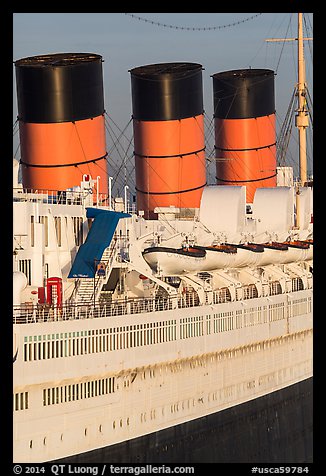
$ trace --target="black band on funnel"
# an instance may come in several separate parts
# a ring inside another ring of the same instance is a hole
[[[234,70],[213,74],[214,108],[214,117],[224,119],[240,119],[266,116],[275,113],[274,74],[273,70],[265,69],[249,69],[245,70]]]
[[[106,159],[107,157],[107,152],[105,155],[94,159],[89,159],[89,160],[72,163],[58,164],[31,164],[20,159],[20,163],[26,166],[26,167],[47,168],[68,167],[81,165],[90,163],[94,163],[100,160]]]
[[[135,188],[137,192],[147,195],[163,195],[178,194],[190,192],[201,189],[207,185],[207,182],[206,182],[202,185],[194,188],[176,191],[162,192],[145,191],[141,190],[136,187]]]
[[[215,178],[219,181],[223,182],[234,183],[247,183],[263,181],[274,177],[278,174],[276,173],[266,177],[257,178],[257,179],[239,180],[229,180],[220,178],[216,176]]]
[[[270,144],[258,147],[248,148],[237,148],[239,149],[231,148],[224,148],[214,145],[214,149],[217,150],[231,152],[242,152],[255,150],[256,151],[263,149],[272,147],[276,145],[276,142]]]
[[[202,72],[202,65],[195,63],[162,63],[138,67],[130,70],[131,78],[133,118],[142,121],[155,121],[176,120],[190,117],[194,117],[203,113]]]
[[[102,68],[102,59],[100,55],[85,53],[62,53],[37,56],[21,59],[15,62],[18,106],[18,116],[20,120],[29,123],[56,123],[81,120],[101,116],[104,112],[104,102]]]
[[[180,158],[191,155],[195,155],[201,152],[205,151],[206,147],[202,147],[204,148],[198,150],[186,153],[181,153],[173,155],[159,155],[161,156],[155,155],[145,155],[137,153],[134,150],[134,155],[135,157],[146,158],[156,158],[160,159],[171,158],[176,158],[180,157]]]

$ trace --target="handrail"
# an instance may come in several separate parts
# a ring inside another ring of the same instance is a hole
[[[36,202],[48,204],[71,205],[83,205],[87,199],[91,202],[99,206],[110,207],[109,199],[109,195],[104,193],[94,194],[92,190],[86,189],[78,191],[74,190],[63,190],[65,191],[46,189],[42,189],[20,188],[18,187],[13,189],[13,201],[32,202]]]
[[[147,312],[156,312],[175,309],[175,298],[176,300],[177,308],[201,307],[197,293],[188,292],[183,295],[179,295],[176,297],[169,297],[129,298],[121,298],[112,300],[109,294],[107,299],[102,298],[94,302],[82,303],[66,303],[61,306],[42,304],[33,305],[33,303],[13,307],[13,324],[22,324],[42,322],[46,322],[104,317],[135,314]],[[224,287],[220,289],[213,291],[213,300],[212,304],[218,304],[230,302],[230,295]],[[270,295],[281,294],[291,294],[278,292],[276,288],[271,291]],[[246,296],[246,300],[254,299],[257,296],[253,293]],[[236,301],[241,301],[244,299],[236,299]],[[295,287],[291,292],[296,291]]]

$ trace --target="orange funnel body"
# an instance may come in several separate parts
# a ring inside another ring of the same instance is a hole
[[[99,185],[101,193],[107,193],[107,175],[102,172],[106,170],[106,150],[105,139],[104,116],[99,116],[91,120],[85,120],[73,122],[46,124],[20,123],[20,132],[22,175],[24,187],[33,189],[64,190],[80,183],[83,174],[90,174],[94,180],[99,174],[101,178]],[[95,158],[95,163],[91,160]]]
[[[203,188],[206,183],[205,146],[203,116],[201,66],[196,64],[188,63],[169,63],[140,67],[132,70],[133,117],[136,176],[137,204],[138,210],[144,210],[146,218],[155,218],[154,211],[155,207],[199,208]]]
[[[79,53],[65,53],[61,54],[45,55],[22,59],[15,62],[17,82],[18,108],[20,131],[22,179],[24,188],[39,190],[63,190],[79,185],[84,174],[91,175],[93,179],[99,178],[99,192],[107,194],[108,188],[104,116],[104,108],[101,57],[93,54]]]
[[[256,188],[263,187],[276,187],[276,139],[274,89],[274,73],[270,70],[254,70],[250,69],[224,72],[213,75],[215,132],[216,166],[216,175],[217,183],[221,185],[245,185],[247,191],[246,202],[252,204]]]

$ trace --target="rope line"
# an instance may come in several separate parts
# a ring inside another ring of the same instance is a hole
[[[156,26],[173,29],[179,30],[194,31],[209,31],[222,29],[232,27],[246,22],[254,19],[263,14],[259,13],[251,16],[239,21],[228,24],[208,27],[198,27],[180,26],[162,23],[144,18],[131,13],[124,13],[124,15],[129,16],[134,19],[148,23]]]

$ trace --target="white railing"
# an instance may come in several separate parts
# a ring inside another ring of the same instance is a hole
[[[156,312],[181,308],[197,307],[201,305],[199,300],[198,295],[195,291],[187,291],[186,293],[175,297],[169,297],[129,298],[112,299],[110,294],[106,297],[100,299],[93,302],[83,303],[67,303],[59,307],[54,305],[42,304],[33,305],[32,303],[13,307],[13,320],[14,324],[21,324],[42,322],[46,322],[116,316],[152,312]],[[212,304],[226,303],[231,301],[231,294],[227,287],[213,291]],[[253,285],[248,286],[243,286],[244,293],[236,293],[236,300],[251,299],[257,298],[257,288]],[[275,286],[275,281],[270,288],[270,295],[282,294],[282,290],[280,286]]]
[[[113,301],[109,299],[96,301],[95,303],[81,304],[65,304],[61,306],[47,305],[26,305],[14,306],[13,311],[13,320],[14,324],[21,324],[43,322],[52,322],[56,321],[69,320],[116,316],[128,314],[133,314],[149,312],[154,312],[172,309],[172,299],[163,298],[146,298],[124,299],[117,299]],[[179,307],[186,307],[185,304]]]
[[[110,198],[108,194],[99,193],[97,194],[85,189],[80,191],[68,190],[63,191],[44,189],[14,188],[13,191],[13,202],[32,202],[48,204],[71,205],[89,205],[109,207],[110,209]]]

